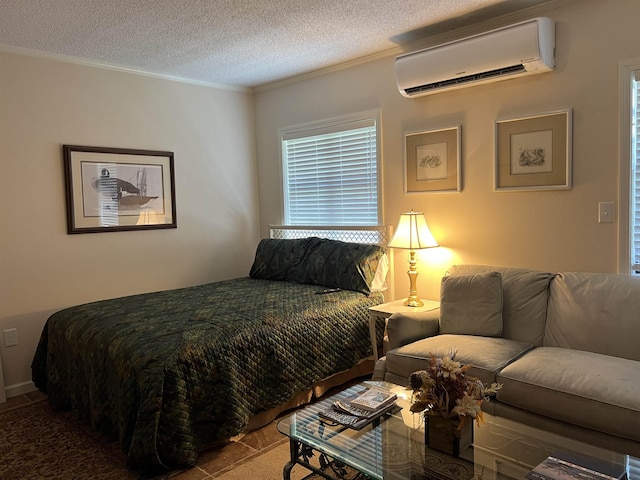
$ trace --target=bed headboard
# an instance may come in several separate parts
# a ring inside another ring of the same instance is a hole
[[[281,239],[293,239],[311,237],[317,237],[356,243],[374,244],[386,247],[391,238],[391,225],[375,226],[300,226],[270,225],[270,238]]]

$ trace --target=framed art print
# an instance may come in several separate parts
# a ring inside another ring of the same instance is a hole
[[[571,189],[572,184],[572,150],[571,146],[572,112],[568,109],[559,111],[531,116],[496,121],[495,132],[495,191]]]
[[[405,193],[452,192],[461,192],[461,186],[460,125],[443,129],[409,133],[405,134]]]
[[[63,151],[66,187],[68,234],[118,231],[177,228],[176,215],[173,152],[63,145]]]

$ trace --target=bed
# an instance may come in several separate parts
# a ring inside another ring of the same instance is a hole
[[[71,307],[53,314],[46,322],[32,364],[33,381],[48,396],[48,402],[58,409],[72,409],[92,427],[118,439],[132,469],[148,473],[194,465],[202,448],[230,439],[270,421],[280,411],[309,401],[314,391],[317,396],[332,383],[340,383],[351,376],[367,374],[372,368],[368,308],[383,302],[383,294],[370,290],[384,258],[383,247],[307,236],[299,239],[264,239],[259,243],[249,277],[161,292],[141,294]],[[376,326],[379,342],[384,328],[382,323]]]

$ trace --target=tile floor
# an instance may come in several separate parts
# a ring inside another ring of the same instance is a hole
[[[243,437],[240,441],[227,444],[223,446],[201,452],[197,466],[179,474],[171,478],[177,480],[200,480],[219,477],[246,463],[278,446],[288,443],[288,438],[277,431],[277,419],[268,425],[258,430],[251,432]]]
[[[23,395],[19,395],[14,397],[8,398],[5,403],[0,403],[0,413],[22,406],[26,405],[30,403],[45,399],[46,395],[38,391],[34,391]]]

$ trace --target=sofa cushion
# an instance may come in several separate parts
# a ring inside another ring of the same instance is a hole
[[[415,371],[424,369],[431,353],[439,356],[450,355],[452,351],[456,352],[455,359],[461,363],[473,365],[468,374],[477,377],[482,381],[489,384],[495,382],[497,373],[505,366],[533,347],[533,345],[501,338],[464,335],[450,335],[444,334],[423,339],[387,352],[386,357],[386,368],[387,372],[397,378],[405,379],[405,386],[409,375]]]
[[[501,273],[503,293],[503,324],[502,337],[518,341],[541,346],[543,341],[549,291],[549,284],[554,277],[552,273],[522,268],[516,268],[476,265],[453,265],[449,271],[451,275],[481,273],[496,271]]]
[[[544,345],[549,346],[583,350],[640,361],[640,349],[637,342],[640,337],[640,279],[626,275],[578,272],[561,273],[552,281],[549,303]]]
[[[566,422],[614,435],[640,441],[640,375],[637,362],[590,352],[552,347],[541,347],[531,351],[506,367],[498,375],[498,381],[504,385],[498,392],[497,401]]]
[[[503,301],[501,275],[497,272],[488,272],[476,274],[444,276],[441,281],[440,320],[440,334],[459,334],[497,337],[501,335],[503,326],[502,311]]]

